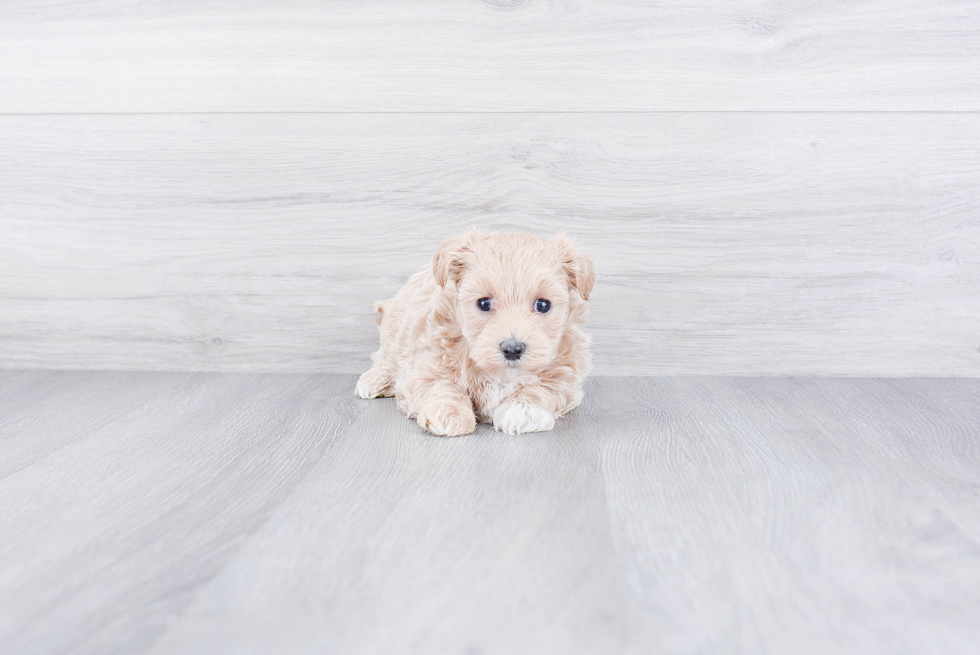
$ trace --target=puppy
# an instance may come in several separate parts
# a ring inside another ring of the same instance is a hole
[[[590,367],[589,338],[575,326],[582,323],[595,278],[593,263],[561,235],[547,242],[521,233],[499,234],[474,231],[451,238],[440,246],[430,267],[413,276],[395,297],[375,304],[381,335],[379,350],[372,355],[373,366],[356,382],[356,394],[363,399],[395,395],[400,410],[434,435],[448,436],[473,433],[477,421],[491,422],[497,430],[512,434],[551,430],[556,420],[578,406],[583,398],[582,383]]]

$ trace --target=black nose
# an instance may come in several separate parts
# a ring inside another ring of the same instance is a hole
[[[510,340],[501,344],[500,348],[507,360],[519,360],[527,347],[524,343],[514,340]]]

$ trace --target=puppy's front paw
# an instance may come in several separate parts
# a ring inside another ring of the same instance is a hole
[[[446,402],[434,406],[419,414],[417,420],[420,426],[437,436],[456,436],[473,433],[476,426],[476,419],[472,410],[455,403]]]
[[[547,431],[553,429],[555,422],[554,416],[544,408],[517,402],[503,403],[493,413],[493,424],[496,430],[504,432],[511,435],[532,432]]]

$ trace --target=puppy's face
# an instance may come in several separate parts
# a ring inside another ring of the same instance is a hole
[[[569,294],[566,275],[558,266],[503,254],[498,258],[488,253],[473,262],[464,275],[458,288],[456,311],[457,322],[469,347],[470,357],[479,368],[489,372],[497,372],[506,368],[536,371],[545,368],[555,359],[568,316]]]
[[[477,367],[489,374],[504,374],[508,371],[538,372],[548,367],[556,359],[563,335],[568,325],[572,306],[578,299],[573,293],[587,298],[594,277],[589,260],[576,252],[566,240],[559,238],[547,244],[532,236],[519,234],[490,235],[471,233],[462,237],[464,244],[451,244],[446,279],[456,283],[455,320],[468,346],[470,358]],[[578,265],[588,268],[576,278]]]

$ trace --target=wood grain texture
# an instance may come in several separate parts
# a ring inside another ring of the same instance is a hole
[[[370,303],[393,294],[408,276],[425,265],[441,238],[469,226],[571,235],[594,257],[599,275],[590,317],[598,373],[659,373],[980,376],[980,143],[978,114],[703,114],[34,116],[0,117],[0,366],[8,368],[74,368],[361,372],[377,342]]]
[[[23,423],[18,431],[2,433],[0,456],[19,451],[23,467],[0,478],[0,649],[6,653],[143,653],[182,611],[200,585],[221,569],[241,543],[261,524],[331,446],[339,431],[360,409],[351,405],[348,379],[296,376],[86,374],[85,385],[100,395],[66,397],[60,389],[78,384],[79,374],[24,373],[32,382],[33,406],[46,407],[46,421]],[[133,410],[132,387],[168,389]],[[0,416],[18,408],[3,397]]]
[[[56,376],[39,370],[3,377],[0,381],[0,390],[4,411],[0,418],[0,479],[5,477],[87,435],[102,426],[151,403],[159,396],[184,380],[186,376],[150,375],[131,373],[110,377],[90,372],[74,372]],[[102,397],[110,397],[112,403],[99,412],[92,411],[92,407],[99,407]]]
[[[871,110],[980,110],[980,3],[975,0],[880,0],[816,2],[790,0],[744,3],[715,0],[693,4],[676,0],[666,2],[523,0],[416,0],[393,7],[384,2],[295,0],[284,2],[101,0],[66,3],[7,0],[0,9],[0,112],[380,111]]]
[[[955,415],[919,390],[937,383],[917,380],[683,379],[621,380],[593,387],[592,404],[618,409],[601,443],[611,530],[617,537],[617,552],[637,593],[637,607],[659,649],[669,652],[970,652],[979,634],[973,618],[980,602],[980,542],[976,539],[980,510],[975,493],[980,467],[980,430],[975,411]],[[978,406],[977,384],[942,381],[942,399]]]
[[[77,397],[53,410],[52,415],[117,417],[0,481],[0,649],[5,652],[298,653],[683,653],[972,653],[980,636],[980,504],[980,380],[957,379],[592,378],[584,405],[548,433],[510,437],[483,427],[467,438],[427,437],[388,400],[355,401],[352,376],[142,375],[139,383],[170,388],[142,409],[117,416],[131,401],[123,385],[133,374],[103,373],[87,376],[90,388],[105,390],[101,401]],[[74,378],[50,373],[0,373],[0,386],[24,387],[23,375],[56,388]],[[30,427],[4,439],[35,438]]]

